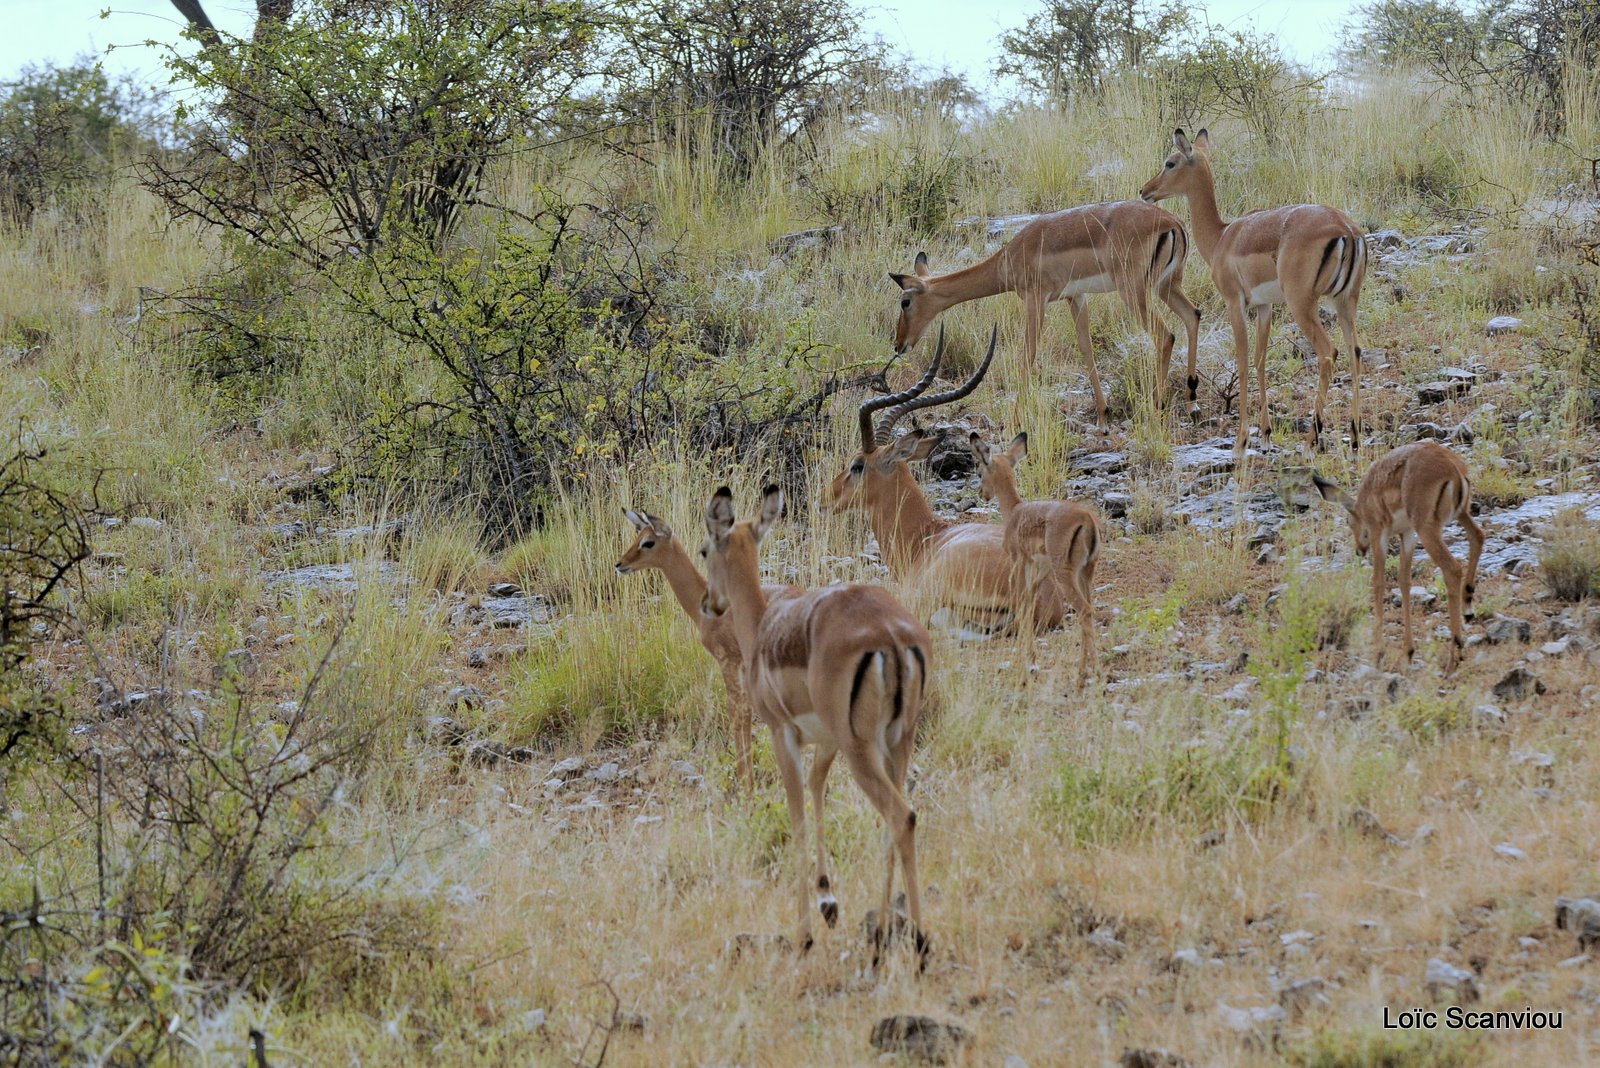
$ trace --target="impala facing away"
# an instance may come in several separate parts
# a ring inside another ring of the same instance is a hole
[[[697,627],[701,643],[716,661],[721,671],[729,701],[738,777],[744,789],[749,792],[753,784],[751,755],[752,719],[750,704],[742,683],[740,653],[729,621],[705,617],[700,610],[706,591],[706,582],[669,526],[663,519],[646,512],[624,509],[625,515],[637,532],[635,541],[615,565],[617,573],[625,574],[654,568],[662,571],[678,603]],[[782,596],[787,587],[772,585],[764,588],[769,598]]]
[[[1411,615],[1411,566],[1418,539],[1445,577],[1452,645],[1446,659],[1446,671],[1454,668],[1463,645],[1463,608],[1470,608],[1485,534],[1471,517],[1471,486],[1465,461],[1456,453],[1435,441],[1420,441],[1394,449],[1371,466],[1354,499],[1337,485],[1314,474],[1314,485],[1325,499],[1340,504],[1349,512],[1358,554],[1371,554],[1373,569],[1374,656],[1380,660],[1383,647],[1383,602],[1387,588],[1385,565],[1389,538],[1400,537],[1399,577],[1404,623],[1404,652],[1408,661],[1414,654]],[[1469,542],[1469,557],[1465,570],[1448,550],[1441,527],[1452,519],[1458,520]]]
[[[1162,404],[1175,337],[1150,305],[1151,291],[1182,320],[1188,339],[1188,387],[1191,412],[1196,410],[1199,311],[1180,288],[1189,242],[1181,221],[1169,212],[1138,200],[1089,205],[1044,215],[1028,224],[998,252],[972,267],[937,276],[930,274],[926,253],[916,255],[913,274],[890,273],[902,293],[894,343],[897,354],[909,351],[943,310],[962,302],[1012,291],[1024,301],[1026,376],[1032,378],[1048,303],[1067,299],[1073,315],[1079,347],[1087,364],[1100,428],[1107,426],[1107,407],[1092,349],[1087,310],[1088,294],[1116,292],[1153,340],[1158,354],[1157,405]]]
[[[1084,687],[1095,650],[1093,596],[1093,579],[1099,548],[1096,513],[1081,504],[1057,500],[1022,501],[1016,487],[1015,465],[1027,456],[1027,433],[1019,433],[1004,451],[993,451],[976,431],[968,439],[980,476],[980,493],[996,500],[1005,519],[1004,547],[1022,589],[1032,592],[1047,585],[1058,603],[1064,598],[1078,614],[1082,637],[1078,686]]]
[[[940,435],[918,429],[891,440],[892,427],[908,413],[963,399],[977,387],[993,362],[998,332],[993,332],[984,360],[970,378],[960,386],[941,393],[925,395],[941,364],[945,341],[942,330],[932,361],[922,378],[907,390],[863,402],[858,413],[862,448],[831,483],[831,510],[836,514],[855,509],[865,510],[890,572],[905,586],[919,615],[946,604],[961,614],[996,625],[1007,625],[1024,615],[1023,594],[1005,550],[1003,527],[983,521],[957,522],[937,517],[908,466],[910,461],[928,458]],[[1037,628],[1052,629],[1062,619],[1060,600],[1051,586],[1038,587],[1032,609]],[[875,412],[890,408],[875,428]]]
[[[1363,231],[1342,211],[1318,205],[1298,205],[1252,212],[1230,222],[1223,221],[1217,205],[1207,131],[1202,129],[1191,143],[1180,128],[1173,133],[1173,150],[1158,173],[1141,188],[1141,197],[1150,202],[1181,195],[1189,200],[1196,244],[1226,305],[1236,347],[1240,403],[1237,450],[1246,448],[1249,347],[1246,312],[1256,313],[1256,359],[1260,430],[1264,439],[1270,432],[1266,387],[1266,352],[1274,306],[1284,303],[1318,354],[1319,378],[1310,437],[1313,448],[1320,448],[1325,400],[1337,355],[1332,339],[1319,320],[1319,300],[1331,299],[1352,358],[1351,417],[1353,445],[1359,445],[1361,352],[1356,335],[1356,312],[1367,263],[1367,249]]]
[[[903,868],[908,912],[920,966],[925,968],[929,946],[921,924],[915,845],[916,816],[903,793],[932,662],[929,638],[921,624],[886,589],[863,585],[836,585],[770,602],[759,581],[758,544],[782,513],[783,494],[777,486],[766,488],[756,517],[736,524],[730,489],[722,486],[707,504],[707,588],[702,610],[708,617],[729,619],[740,650],[747,688],[757,715],[768,725],[791,819],[793,841],[803,858],[806,845],[804,788],[801,779],[801,749],[809,743],[817,747],[808,781],[815,815],[818,905],[828,927],[837,924],[838,904],[831,891],[824,837],[825,780],[835,757],[842,752],[856,782],[887,824],[887,871],[873,935],[875,971],[893,930],[889,908],[897,856]],[[804,881],[799,888],[799,946],[803,952],[812,945],[810,910]]]

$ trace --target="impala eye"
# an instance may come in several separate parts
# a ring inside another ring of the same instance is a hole
[[[649,549],[654,547],[656,543],[652,540],[648,540],[641,542],[641,548],[645,549]]]
[[[708,557],[708,552],[707,548],[703,547],[700,550],[700,556],[704,559]]]
[[[1175,161],[1169,159],[1165,164],[1165,169],[1173,169],[1175,166]]]
[[[900,304],[901,310],[908,310],[911,303],[911,297],[906,297],[901,300]]]
[[[853,476],[859,476],[864,470],[864,463],[861,458],[857,458],[851,464],[849,468],[849,474]]]

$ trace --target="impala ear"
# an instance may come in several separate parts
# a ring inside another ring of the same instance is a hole
[[[925,251],[919,251],[914,261],[914,271],[917,276],[924,279],[930,277],[930,272],[928,264],[928,258]]]
[[[1019,463],[1028,455],[1028,436],[1026,432],[1020,432],[1008,445],[1006,452],[1014,464]]]
[[[760,541],[783,514],[784,494],[780,487],[774,484],[766,487],[763,491],[759,512],[753,527],[756,540]]]
[[[926,291],[926,286],[921,277],[915,274],[909,274],[890,272],[891,279],[904,291],[918,293]]]
[[[1176,150],[1186,155],[1191,154],[1193,147],[1182,128],[1174,129],[1173,138],[1173,145]]]
[[[969,446],[980,469],[984,469],[988,467],[991,461],[991,449],[979,433],[974,431],[969,436]]]
[[[659,538],[669,539],[673,536],[673,532],[665,520],[655,515],[646,512],[642,514],[646,522]]]
[[[1193,143],[1194,148],[1204,152],[1209,151],[1209,144],[1208,129],[1202,128],[1195,136]]]
[[[643,514],[625,507],[623,509],[625,516],[633,527],[637,530],[643,530],[646,526],[650,525],[649,522]]]
[[[708,503],[706,510],[706,526],[709,536],[719,543],[725,538],[735,523],[731,491],[726,485],[718,489]]]
[[[1313,474],[1312,479],[1315,486],[1322,497],[1326,500],[1340,505],[1353,514],[1355,510],[1355,501],[1343,488],[1317,474]]]

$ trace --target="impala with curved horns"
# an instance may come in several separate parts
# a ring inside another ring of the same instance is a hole
[[[944,340],[942,327],[933,359],[924,375],[911,388],[862,403],[858,413],[862,448],[831,483],[831,511],[836,514],[858,509],[866,512],[885,561],[923,617],[934,608],[947,605],[963,615],[997,626],[1009,625],[1023,614],[1022,598],[1027,592],[1004,547],[1004,527],[982,521],[954,521],[937,517],[909,467],[909,461],[927,458],[942,435],[919,428],[892,438],[894,424],[910,413],[957,401],[973,393],[991,366],[997,343],[997,327],[981,364],[963,384],[944,392],[926,394],[942,363]],[[1045,630],[1059,625],[1063,614],[1060,592],[1052,582],[1036,587],[1031,611],[1037,627]]]
[[[1304,204],[1251,212],[1231,221],[1224,221],[1218,208],[1206,129],[1200,129],[1192,143],[1180,128],[1173,134],[1173,149],[1160,170],[1141,189],[1141,197],[1151,202],[1182,195],[1189,202],[1197,247],[1211,269],[1214,282],[1225,303],[1235,340],[1240,396],[1240,420],[1236,448],[1242,452],[1247,440],[1247,402],[1250,364],[1247,313],[1256,314],[1256,363],[1260,428],[1263,439],[1270,434],[1266,386],[1266,352],[1274,306],[1284,303],[1318,355],[1319,375],[1310,439],[1313,448],[1320,448],[1325,401],[1337,354],[1331,337],[1321,323],[1318,308],[1323,298],[1332,302],[1345,340],[1352,353],[1351,406],[1352,446],[1359,446],[1361,353],[1356,332],[1356,311],[1367,263],[1367,248],[1363,230],[1345,213],[1327,206]]]
[[[1043,215],[1026,225],[999,251],[975,266],[935,276],[930,273],[926,252],[918,252],[911,275],[892,272],[890,276],[902,291],[894,344],[898,354],[910,351],[939,313],[958,303],[1014,291],[1024,302],[1025,376],[1032,377],[1048,304],[1067,300],[1075,323],[1078,344],[1086,363],[1100,427],[1107,427],[1107,409],[1090,338],[1086,298],[1091,294],[1116,292],[1155,345],[1157,354],[1156,404],[1162,405],[1175,337],[1152,307],[1151,293],[1178,315],[1186,331],[1188,346],[1187,385],[1191,414],[1197,413],[1197,352],[1200,311],[1181,289],[1189,242],[1181,220],[1166,210],[1137,200],[1087,205]]]

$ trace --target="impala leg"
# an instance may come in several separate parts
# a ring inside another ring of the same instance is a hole
[[[1308,295],[1289,301],[1291,314],[1315,350],[1318,362],[1318,384],[1310,440],[1313,449],[1320,451],[1326,398],[1331,380],[1336,353],[1331,336],[1321,324],[1316,296],[1312,295],[1312,287],[1308,286],[1302,291]],[[1288,291],[1290,283],[1285,279],[1284,288]]]
[[[1162,285],[1158,295],[1177,316],[1184,325],[1187,339],[1187,376],[1186,381],[1191,418],[1197,418],[1199,413],[1197,398],[1198,383],[1197,362],[1198,336],[1201,317],[1200,309],[1190,301],[1180,287],[1178,280],[1174,278]]]
[[[1031,384],[1036,368],[1039,347],[1045,321],[1046,301],[1041,297],[1025,297],[1024,308],[1024,357],[1023,378],[1025,383]]]
[[[1452,645],[1446,659],[1446,670],[1454,670],[1464,644],[1463,629],[1463,606],[1468,597],[1465,591],[1467,573],[1449,551],[1443,539],[1441,527],[1430,524],[1418,530],[1423,546],[1444,575],[1449,603],[1449,622],[1452,638]],[[1469,564],[1475,568],[1475,562],[1469,559]]]
[[[831,881],[827,871],[828,857],[824,839],[826,783],[828,774],[838,750],[829,745],[819,745],[814,756],[808,783],[812,799],[813,814],[816,824],[817,877],[818,907],[825,922],[830,929],[836,926],[839,912],[838,902],[832,891]]]
[[[1227,311],[1235,342],[1237,369],[1238,409],[1238,427],[1236,445],[1236,452],[1243,454],[1247,444],[1248,433],[1249,359],[1248,329],[1242,299],[1229,298],[1227,305]]]
[[[878,967],[892,927],[889,922],[891,902],[887,891],[892,887],[895,854],[899,857],[906,884],[907,907],[920,964],[925,967],[928,950],[928,943],[920,922],[920,907],[915,848],[916,815],[898,786],[892,781],[879,751],[864,744],[858,744],[846,749],[847,759],[855,779],[869,801],[884,819],[893,850],[889,855],[885,894],[880,904],[878,928],[874,936],[875,943],[873,969]]]
[[[1384,600],[1386,592],[1386,559],[1388,539],[1386,536],[1374,536],[1370,550],[1372,557],[1372,595],[1374,626],[1373,655],[1375,666],[1381,667],[1384,659]]]
[[[752,709],[742,684],[740,666],[736,663],[732,665],[721,664],[726,691],[729,699],[730,721],[736,758],[737,778],[744,792],[749,795],[753,790],[753,774],[752,751],[753,742]]]
[[[804,870],[806,844],[804,788],[800,768],[800,745],[797,732],[790,727],[773,731],[774,755],[784,789],[791,822],[792,839],[797,849],[800,863],[794,875],[799,876]],[[801,953],[808,952],[813,943],[810,909],[805,879],[797,878],[798,900],[798,928],[796,946]]]
[[[1096,409],[1098,424],[1103,432],[1108,426],[1108,411],[1093,351],[1087,306],[1087,297],[1079,295],[1068,300],[1074,322],[1078,344],[1087,368]]]
[[[1409,663],[1414,657],[1414,647],[1412,619],[1411,573],[1416,543],[1414,533],[1407,531],[1400,536],[1398,565],[1400,590],[1402,606],[1404,641],[1404,656]]]
[[[1255,363],[1259,404],[1259,416],[1258,421],[1263,443],[1270,439],[1271,428],[1267,390],[1267,361],[1271,327],[1274,308],[1270,304],[1256,309],[1255,340]]]
[[[1361,420],[1360,389],[1363,353],[1357,338],[1356,301],[1359,292],[1358,287],[1351,286],[1355,293],[1347,290],[1335,307],[1338,322],[1347,347],[1352,355],[1351,396],[1351,416],[1352,450],[1359,450],[1361,439]]]

